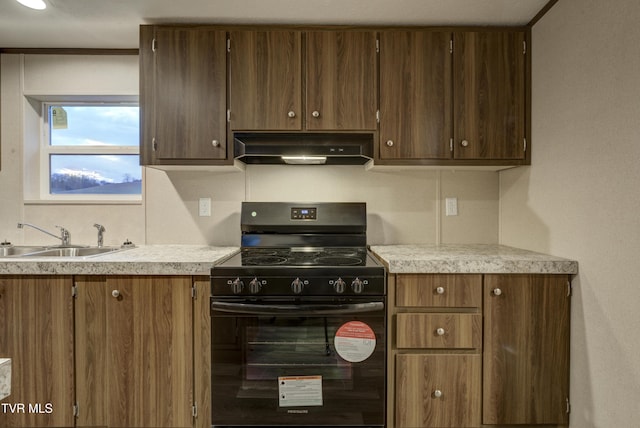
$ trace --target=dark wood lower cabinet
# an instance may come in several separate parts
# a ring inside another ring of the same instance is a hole
[[[484,284],[485,313],[484,326],[483,389],[483,424],[568,424],[569,377],[569,331],[570,297],[568,291],[568,277],[563,275],[485,275]]]
[[[569,422],[569,354],[570,298],[569,277],[565,275],[536,274],[436,275],[426,274],[389,275],[390,325],[391,332],[388,367],[390,411],[395,413],[389,420],[390,428],[463,427],[498,426],[567,426]]]
[[[405,410],[396,413],[396,427],[463,427],[478,426],[480,419],[481,386],[480,382],[481,358],[480,354],[455,355],[441,354],[403,354],[396,357],[396,400],[398,408]]]
[[[0,276],[0,356],[12,358],[12,394],[1,403],[26,406],[0,410],[0,427],[47,427],[210,428],[210,354],[209,281],[207,277],[176,276],[4,276]],[[568,275],[418,275],[389,275],[389,412],[389,428],[568,425],[570,296]],[[75,283],[75,300],[71,291]]]
[[[193,354],[191,277],[150,277],[109,276],[105,277],[76,277],[77,290],[75,327],[78,416],[77,425],[85,427],[166,427],[177,428],[193,426]]]
[[[4,428],[15,427],[73,427],[75,423],[73,413],[74,393],[73,346],[73,306],[71,294],[72,276],[0,276],[0,357],[12,358],[12,376],[11,395],[3,400],[0,409],[0,426]]]

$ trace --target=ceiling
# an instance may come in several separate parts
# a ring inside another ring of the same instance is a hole
[[[129,49],[138,47],[138,27],[142,24],[176,23],[257,24],[413,25],[526,25],[550,0],[44,0],[48,8],[42,11],[31,10],[13,0],[0,0],[0,48],[72,48]]]

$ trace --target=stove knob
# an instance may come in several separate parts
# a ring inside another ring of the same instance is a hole
[[[362,293],[363,289],[364,289],[364,285],[363,281],[358,278],[355,278],[351,284],[351,287],[354,293],[358,294]]]
[[[299,294],[303,291],[304,285],[303,281],[298,278],[296,278],[291,284],[291,290],[292,290],[294,294]]]
[[[244,287],[243,281],[239,279],[241,278],[236,278],[230,285],[231,289],[234,294],[239,294],[243,291]]]
[[[256,294],[260,292],[262,287],[262,285],[259,279],[257,277],[250,281],[249,285],[250,291],[252,294]]]
[[[338,279],[334,281],[333,287],[335,292],[339,294],[340,294],[344,293],[346,285],[345,281],[340,278],[338,278]]]

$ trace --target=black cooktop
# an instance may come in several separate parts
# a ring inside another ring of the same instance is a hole
[[[243,266],[361,266],[367,265],[367,249],[359,247],[340,247],[338,248],[243,248],[235,260],[231,259],[224,265],[235,264],[239,264]]]

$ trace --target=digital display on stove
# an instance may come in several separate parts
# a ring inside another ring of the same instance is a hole
[[[317,208],[313,207],[296,207],[291,209],[291,220],[316,220],[317,216]]]

